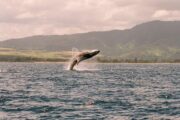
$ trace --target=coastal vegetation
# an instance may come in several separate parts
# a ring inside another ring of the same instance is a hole
[[[63,62],[67,61],[71,57],[71,53],[67,51],[68,52],[61,51],[63,52],[51,52],[45,51],[29,50],[17,50],[9,48],[0,48],[0,62]]]
[[[10,48],[0,48],[0,62],[65,62],[69,61],[69,58],[70,60],[72,56],[72,52],[70,51],[49,51],[31,50],[18,50]],[[124,54],[115,57],[113,56],[109,56],[99,55],[92,60],[97,62],[104,63],[160,63],[164,62],[169,63],[180,63],[180,59],[173,58],[166,56],[160,52],[157,52],[155,49],[154,52],[150,52],[149,50],[149,54],[147,53],[143,54],[139,54],[139,56],[136,56],[132,54],[131,55],[131,57],[129,57],[130,55]]]

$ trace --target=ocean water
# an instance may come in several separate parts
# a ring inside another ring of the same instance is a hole
[[[62,63],[0,63],[0,120],[180,120],[180,64],[99,64],[83,63],[78,67],[76,71],[69,71],[65,69],[66,65]]]

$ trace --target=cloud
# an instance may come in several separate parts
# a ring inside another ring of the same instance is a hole
[[[179,20],[180,18],[180,12],[176,10],[170,10],[172,11],[164,10],[160,10],[156,11],[153,15],[153,17],[157,19],[168,20]]]
[[[165,17],[169,15],[171,13],[166,10],[159,10],[157,11],[153,14],[153,17],[158,18]]]
[[[123,29],[128,28],[140,23],[153,20],[180,20],[180,6],[179,8],[180,0],[118,0],[75,0],[15,0],[5,0],[1,1],[0,8],[0,40],[3,40],[11,38],[21,37],[35,35],[40,34],[44,35],[49,34],[67,34],[83,32],[92,31],[104,30],[119,29]]]

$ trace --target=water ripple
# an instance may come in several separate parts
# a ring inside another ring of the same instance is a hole
[[[68,71],[64,69],[64,64],[54,63],[0,63],[0,119],[14,120],[35,119],[41,119],[45,120],[50,119],[75,120],[73,119],[81,120],[100,119],[111,120],[129,120],[144,119],[142,120],[150,119],[157,120],[162,119],[178,120],[180,117],[180,64],[100,64],[92,65],[88,70],[85,66],[81,67],[76,71]]]

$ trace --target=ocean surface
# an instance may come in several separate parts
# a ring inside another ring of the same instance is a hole
[[[180,120],[180,64],[103,64],[83,63],[78,66],[76,71],[70,71],[66,70],[66,64],[60,63],[0,63],[0,120]]]

